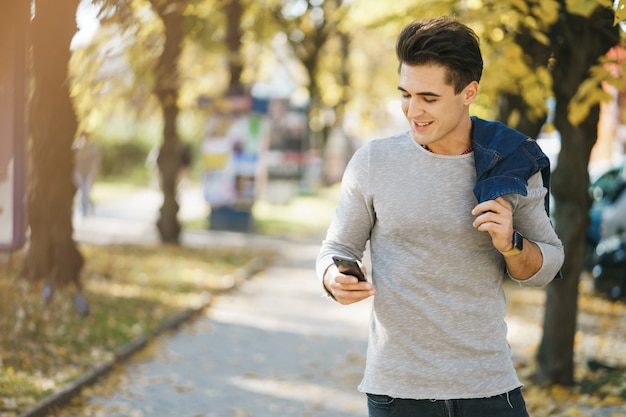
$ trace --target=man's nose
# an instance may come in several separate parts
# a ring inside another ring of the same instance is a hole
[[[420,104],[418,99],[416,98],[411,98],[408,103],[407,106],[407,117],[415,117],[420,115],[423,113],[423,109]]]

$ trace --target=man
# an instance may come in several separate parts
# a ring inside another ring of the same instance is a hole
[[[558,274],[564,258],[563,246],[553,230],[548,213],[549,162],[534,141],[502,124],[470,117],[469,106],[476,98],[483,65],[478,38],[471,29],[450,17],[414,22],[402,31],[397,44],[402,108],[411,128],[409,132],[370,142],[356,151],[344,174],[338,206],[317,260],[317,273],[330,297],[345,305],[374,296],[366,368],[359,390],[367,394],[370,417],[395,416],[528,416],[506,337],[506,305],[502,285],[504,274],[523,285],[545,286]],[[333,255],[361,259],[369,240],[372,266],[371,283],[339,272],[332,260]]]

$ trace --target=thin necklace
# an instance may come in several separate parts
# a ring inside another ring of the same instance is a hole
[[[471,144],[470,147],[460,154],[461,155],[469,154],[469,153],[473,151],[473,147]],[[426,145],[421,145],[424,149],[432,153],[435,153]]]

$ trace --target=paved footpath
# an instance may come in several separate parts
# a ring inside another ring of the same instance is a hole
[[[154,416],[199,417],[362,417],[367,415],[365,396],[355,390],[363,370],[370,302],[349,306],[341,306],[321,296],[321,289],[315,276],[314,263],[320,242],[287,241],[246,234],[209,231],[191,231],[183,233],[182,244],[210,246],[214,245],[275,247],[281,253],[274,264],[233,290],[215,297],[205,315],[186,324],[173,334],[160,337],[148,350],[149,354],[139,354],[112,375],[116,388],[112,394],[88,396],[88,407],[93,416],[128,417]],[[110,228],[102,217],[84,218],[77,228],[77,239],[104,243],[156,238],[153,226],[133,221],[134,233],[122,224]],[[110,222],[124,222],[118,216]],[[99,233],[103,229],[118,233]]]

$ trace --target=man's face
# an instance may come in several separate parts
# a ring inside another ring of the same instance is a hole
[[[474,82],[470,83],[460,94],[455,95],[453,86],[445,83],[446,68],[433,64],[413,66],[402,64],[400,71],[400,79],[398,89],[402,95],[401,103],[404,114],[410,125],[413,138],[418,144],[431,146],[433,144],[444,151],[448,150],[454,153],[457,146],[467,146],[470,137],[471,123],[469,116],[469,105],[476,97],[478,84]]]

